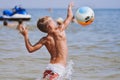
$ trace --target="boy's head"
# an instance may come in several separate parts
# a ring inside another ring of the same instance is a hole
[[[38,29],[43,32],[48,33],[49,31],[49,26],[50,26],[52,21],[53,21],[51,17],[47,16],[44,17],[38,20],[37,25]]]

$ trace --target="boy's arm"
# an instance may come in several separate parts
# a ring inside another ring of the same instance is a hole
[[[65,30],[69,24],[72,20],[73,16],[72,7],[73,7],[73,3],[70,3],[68,7],[67,14],[67,16],[62,25],[60,25],[60,28],[63,30]]]
[[[28,32],[27,28],[22,28],[24,27],[20,25],[19,28],[20,32],[24,37],[25,45],[29,53],[30,52],[31,53],[39,49],[45,44],[46,40],[45,38],[40,39],[35,45],[31,45],[31,44],[28,37]]]
[[[35,45],[31,45],[31,44],[28,38],[26,37],[24,37],[26,47],[29,53],[31,53],[39,49],[44,45],[46,40],[43,38],[38,41]]]

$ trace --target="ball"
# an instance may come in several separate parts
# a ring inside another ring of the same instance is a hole
[[[91,24],[94,20],[94,11],[89,7],[80,7],[82,8],[78,8],[76,12],[75,17],[78,23],[79,24],[83,26],[86,26]]]

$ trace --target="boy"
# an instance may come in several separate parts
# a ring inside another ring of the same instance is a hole
[[[31,43],[29,41],[28,34],[28,30],[19,24],[19,26],[18,26],[21,33],[24,37],[25,43],[27,50],[31,53],[39,49],[43,46],[45,46],[49,52],[51,57],[50,60],[50,64],[48,64],[47,68],[44,73],[43,76],[43,80],[56,80],[60,79],[60,78],[64,73],[66,65],[67,57],[68,53],[67,42],[65,32],[65,30],[71,21],[73,17],[72,9],[73,5],[71,2],[68,7],[68,11],[67,16],[63,23],[59,25],[55,24],[57,23],[51,18],[52,17],[46,16],[38,20],[37,25],[38,29],[43,32],[48,34],[44,37],[39,40],[35,45],[31,45]]]

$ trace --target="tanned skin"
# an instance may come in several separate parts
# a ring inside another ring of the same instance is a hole
[[[70,3],[67,10],[67,16],[63,23],[60,25],[56,25],[56,22],[50,17],[49,19],[51,20],[49,20],[47,28],[48,28],[47,36],[44,37],[39,40],[35,45],[31,45],[30,41],[29,40],[28,33],[28,29],[23,27],[23,26],[20,25],[22,24],[18,25],[20,32],[24,37],[25,44],[28,51],[29,52],[31,53],[39,49],[43,46],[45,46],[49,52],[51,57],[50,59],[50,63],[53,64],[60,64],[64,66],[66,66],[66,64],[68,53],[67,41],[65,31],[71,21],[73,17],[72,9],[73,5],[73,3]]]

